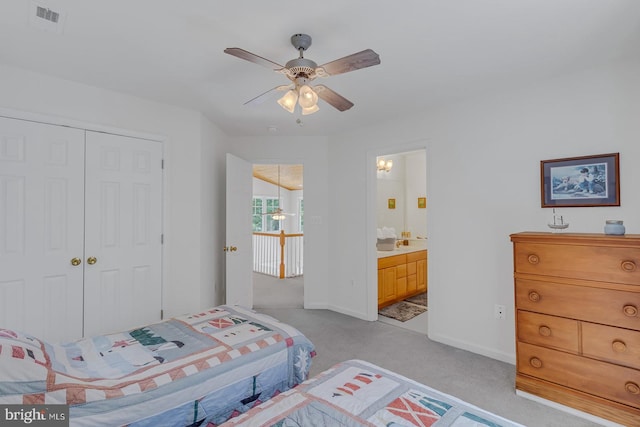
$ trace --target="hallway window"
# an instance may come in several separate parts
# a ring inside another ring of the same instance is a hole
[[[267,212],[274,212],[280,205],[278,198],[266,197],[254,197],[253,200],[252,216],[253,232],[263,232],[280,231],[280,221],[274,220],[272,219],[271,215],[266,215]]]

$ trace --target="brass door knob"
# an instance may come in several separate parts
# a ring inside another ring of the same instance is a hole
[[[81,264],[81,259],[76,257],[73,257],[70,262],[73,266],[77,266]]]
[[[87,263],[91,265],[92,265],[96,264],[97,260],[97,258],[92,256],[87,259]]]
[[[232,252],[233,252],[237,250],[237,247],[233,246],[232,246],[228,249]]]

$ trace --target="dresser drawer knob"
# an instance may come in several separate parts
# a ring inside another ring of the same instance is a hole
[[[529,362],[530,362],[530,365],[535,368],[541,368],[542,366],[542,362],[540,359],[536,357],[532,357]]]
[[[535,291],[531,291],[528,295],[529,300],[533,302],[537,302],[540,301],[541,297],[540,294]]]
[[[626,261],[622,261],[621,265],[621,269],[626,272],[633,272],[635,271],[637,267],[634,261],[628,260],[624,260]]]
[[[534,265],[539,263],[539,257],[535,254],[530,254],[527,259],[530,264],[534,264]]]
[[[551,336],[551,329],[547,326],[543,325],[539,327],[539,334],[542,336],[547,337]]]
[[[640,394],[640,387],[635,383],[630,381],[625,384],[625,387],[626,391],[632,394],[636,395]]]
[[[630,305],[625,305],[623,308],[623,312],[626,316],[631,317],[636,317],[638,313],[638,310],[636,306],[629,304]]]
[[[625,352],[627,347],[625,343],[623,341],[619,340],[614,340],[612,343],[612,347],[613,351],[617,353],[621,353]]]

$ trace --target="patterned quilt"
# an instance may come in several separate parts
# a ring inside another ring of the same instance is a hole
[[[124,425],[136,422],[140,425],[157,425],[158,418],[167,421],[167,410],[177,417],[175,425],[186,425],[203,420],[217,424],[307,379],[314,347],[297,329],[271,318],[240,307],[220,306],[199,313],[180,317],[119,333],[88,338],[69,343],[51,344],[17,331],[0,329],[0,404],[70,404],[71,425]]]
[[[374,426],[387,427],[391,426],[509,427],[523,426],[471,405],[454,397],[441,393],[436,390],[364,361],[352,360],[337,365],[296,387],[225,423],[224,427],[273,426],[343,426],[347,427]]]

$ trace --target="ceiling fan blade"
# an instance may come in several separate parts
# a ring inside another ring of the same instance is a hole
[[[257,64],[273,70],[278,70],[284,68],[283,66],[265,58],[259,56],[247,51],[240,48],[226,48],[223,52],[231,55]]]
[[[380,64],[380,59],[377,53],[370,49],[367,49],[362,51],[333,61],[320,66],[318,68],[323,69],[326,74],[331,75],[335,75],[357,70],[371,66]]]
[[[292,89],[295,85],[280,85],[269,90],[245,102],[244,105],[253,105],[251,106],[259,105],[263,103],[267,100],[276,97],[277,92]]]
[[[324,85],[317,85],[312,87],[319,97],[331,105],[335,108],[340,111],[345,111],[353,107],[353,103]]]

